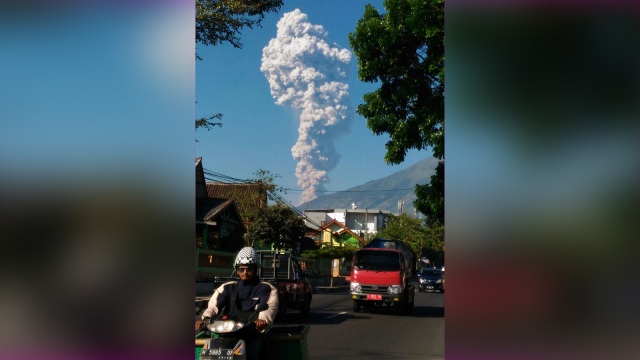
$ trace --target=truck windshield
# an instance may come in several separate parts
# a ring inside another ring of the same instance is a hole
[[[357,252],[355,257],[354,266],[363,270],[375,270],[394,271],[400,269],[400,261],[399,254],[395,252],[371,251],[367,251],[363,252]]]

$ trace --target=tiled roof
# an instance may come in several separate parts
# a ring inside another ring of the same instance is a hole
[[[266,193],[261,193],[259,184],[236,184],[213,182],[206,182],[207,193],[210,199],[211,198],[238,199],[243,201],[236,201],[236,204],[241,214],[242,214],[245,206],[260,207],[267,207],[267,198]],[[251,204],[243,204],[242,202],[255,196],[255,201]]]

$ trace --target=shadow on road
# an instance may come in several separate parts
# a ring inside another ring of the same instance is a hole
[[[361,320],[370,319],[370,316],[362,315],[356,315],[350,312],[334,313],[336,312],[314,312],[312,311],[307,319],[301,317],[296,313],[287,314],[277,320],[276,325],[296,325],[300,324],[309,325],[333,325],[342,323],[348,320]]]
[[[367,313],[376,314],[380,314],[394,316],[426,318],[444,318],[444,307],[416,306],[413,311],[406,313],[399,313],[393,309],[384,307],[364,308],[359,314],[352,311],[338,313],[332,312],[312,311],[307,318],[303,318],[296,311],[282,316],[278,316],[276,324],[289,325],[295,324],[316,325],[338,324],[350,320],[358,320],[371,319],[371,316],[367,316]]]
[[[332,354],[327,356],[317,355],[311,355],[309,358],[313,360],[328,359],[359,359],[365,360],[374,359],[402,359],[411,360],[415,359],[434,360],[444,359],[444,356],[437,354],[411,353],[412,352],[393,352],[369,350],[361,349],[329,347],[316,347],[317,350],[328,352]]]
[[[403,313],[398,313],[395,309],[387,307],[379,306],[381,307],[375,307],[363,308],[360,313],[387,314],[397,316],[415,317],[434,318],[440,318],[444,317],[444,307],[416,306],[412,312]]]

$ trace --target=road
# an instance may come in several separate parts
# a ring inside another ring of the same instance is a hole
[[[386,309],[364,310],[358,313],[353,312],[351,299],[347,293],[336,294],[314,294],[311,313],[306,321],[300,320],[297,311],[292,311],[275,325],[309,324],[307,339],[310,360],[327,359],[444,359],[444,294],[415,292],[415,308],[412,313],[405,315],[398,315]]]

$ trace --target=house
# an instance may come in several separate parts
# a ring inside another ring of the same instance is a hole
[[[244,222],[236,205],[232,199],[218,198],[213,198],[208,195],[201,158],[196,158],[195,166],[196,170],[196,248],[207,250],[213,250],[229,252],[236,252],[244,246],[244,236],[246,229]]]
[[[349,229],[343,224],[336,220],[332,220],[318,228],[307,233],[308,237],[312,238],[319,247],[330,246],[347,246],[360,247],[364,242],[363,238]]]
[[[196,199],[196,244],[197,248],[230,252],[238,252],[244,245],[244,236],[246,229],[234,201],[229,199]]]
[[[256,209],[267,207],[267,193],[261,183],[234,183],[206,182],[206,189],[208,198],[221,198],[234,200],[242,218],[246,229],[251,222]]]
[[[350,209],[337,209],[315,210],[304,210],[307,226],[312,228],[317,229],[334,220],[344,225],[348,229],[362,239],[368,234],[374,234],[383,229],[392,213],[376,209],[357,209],[355,205]]]

